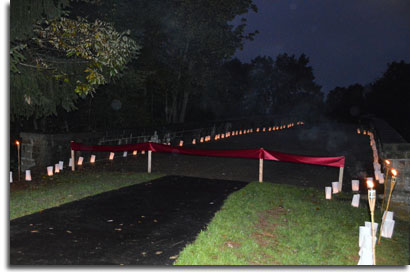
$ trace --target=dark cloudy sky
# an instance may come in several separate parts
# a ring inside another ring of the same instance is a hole
[[[388,62],[403,60],[410,63],[410,0],[253,0],[258,7],[258,13],[251,12],[245,16],[248,21],[247,31],[259,30],[260,34],[258,34],[254,41],[246,42],[243,51],[238,51],[236,57],[246,62],[259,55],[275,56],[280,53],[285,53],[299,55],[304,52],[310,59],[310,64],[313,68],[317,83],[323,86],[322,90],[326,92],[337,86],[347,86],[354,83],[367,84],[379,77],[386,70]]]

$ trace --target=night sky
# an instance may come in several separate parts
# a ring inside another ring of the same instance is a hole
[[[337,86],[347,86],[354,83],[367,84],[380,77],[387,67],[387,63],[403,60],[410,63],[410,0],[253,0],[258,7],[258,13],[251,12],[244,17],[248,19],[246,31],[260,30],[255,40],[246,42],[243,51],[238,51],[236,55],[242,61],[246,62],[259,55],[263,55],[275,57],[280,53],[285,53],[299,55],[304,52],[310,59],[310,64],[313,68],[317,83],[322,86],[325,93]]]

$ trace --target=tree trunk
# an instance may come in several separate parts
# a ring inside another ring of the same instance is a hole
[[[177,97],[179,95],[175,93],[173,96],[172,100],[171,117],[172,123],[177,123],[177,105],[178,100]]]
[[[37,131],[38,131],[38,126],[37,119],[33,117],[33,122],[34,130]]]
[[[189,97],[189,91],[185,91],[183,97],[182,105],[179,118],[179,123],[183,123],[185,121],[185,117],[187,105]]]

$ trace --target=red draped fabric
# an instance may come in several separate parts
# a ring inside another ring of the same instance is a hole
[[[148,142],[146,143],[123,145],[108,146],[96,145],[85,145],[71,142],[71,149],[77,151],[104,151],[102,152],[135,151],[150,150],[154,152],[173,153],[188,155],[219,157],[229,157],[246,158],[261,159],[277,161],[281,161],[310,164],[321,165],[335,167],[344,167],[345,161],[345,157],[342,156],[338,157],[315,157],[290,154],[261,149],[227,150],[210,150],[190,149],[182,147],[178,147]]]

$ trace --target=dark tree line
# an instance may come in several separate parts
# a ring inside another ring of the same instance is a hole
[[[257,8],[250,0],[179,0],[103,1],[93,0],[59,1],[45,0],[27,3],[19,0],[12,3],[12,24],[28,10],[37,10],[36,16],[25,23],[24,35],[12,35],[12,45],[16,50],[12,57],[16,59],[12,77],[19,79],[20,85],[12,84],[11,88],[12,126],[22,129],[36,129],[48,132],[56,131],[97,130],[189,122],[279,113],[316,113],[322,108],[323,95],[314,80],[312,68],[308,66],[309,60],[304,54],[298,57],[282,54],[273,59],[269,57],[257,57],[247,64],[232,58],[237,50],[241,49],[245,40],[252,40],[257,33],[245,33],[246,20],[242,19],[239,24],[233,25],[231,20]],[[137,49],[136,55],[121,62],[121,67],[110,65],[113,60],[109,52],[114,56],[124,48],[124,42],[135,41],[135,46],[128,51]],[[62,64],[57,73],[45,73],[41,63],[54,60]],[[27,68],[31,52],[41,51],[42,62]],[[100,42],[102,35],[107,33],[112,41]],[[108,51],[98,51],[101,46],[110,46]],[[103,59],[98,58],[105,52],[109,55]],[[100,69],[100,65],[106,65],[106,70]],[[93,30],[91,37],[85,34]],[[53,10],[52,14],[47,15],[48,10]]]
[[[410,64],[403,61],[390,63],[382,76],[373,82],[365,86],[357,84],[346,87],[338,87],[330,91],[326,100],[326,111],[328,115],[341,120],[350,121],[358,121],[364,117],[370,117],[374,116],[386,120],[410,142],[410,126],[408,120],[410,120]]]

